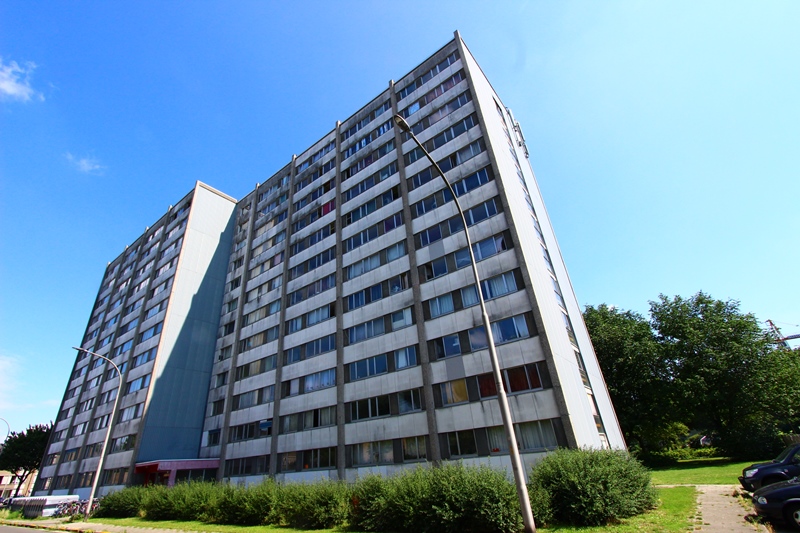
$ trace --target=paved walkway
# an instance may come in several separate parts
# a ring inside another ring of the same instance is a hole
[[[761,524],[751,522],[744,519],[749,512],[740,499],[741,489],[734,485],[697,485],[698,497],[698,509],[695,530],[705,533],[770,533],[782,533],[787,530],[781,528],[771,529]],[[152,533],[175,533],[175,530],[152,528],[110,525],[91,522],[66,522],[66,519],[15,520],[1,521],[10,525],[75,532],[93,532],[128,533],[132,531]]]
[[[752,533],[761,532],[765,533],[770,530],[764,525],[747,521],[744,516],[753,512],[744,506],[740,498],[741,493],[739,487],[734,485],[697,485],[698,497],[698,512],[696,530],[705,533]]]

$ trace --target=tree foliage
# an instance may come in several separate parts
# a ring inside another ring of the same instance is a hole
[[[18,481],[17,489],[15,495],[17,496],[26,479],[35,471],[39,469],[40,463],[45,451],[52,426],[52,424],[42,424],[29,426],[27,430],[20,432],[11,432],[4,443],[0,452],[0,470],[6,470],[16,474]]]
[[[728,454],[742,457],[774,453],[781,445],[780,434],[800,431],[800,359],[796,353],[775,345],[752,314],[741,313],[737,301],[719,301],[701,292],[689,298],[660,296],[658,300],[650,302],[650,321],[635,313],[605,306],[587,307],[584,316],[624,433],[631,447],[647,453],[671,448],[676,445],[676,436],[690,429],[714,436],[716,445]]]

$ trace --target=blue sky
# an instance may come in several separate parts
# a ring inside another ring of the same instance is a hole
[[[644,313],[659,294],[690,296],[701,289],[719,299],[735,299],[762,321],[771,318],[787,333],[800,333],[799,247],[800,155],[800,2],[583,1],[285,2],[0,1],[0,415],[16,430],[54,419],[74,357],[70,347],[80,342],[105,266],[200,180],[239,199],[360,107],[447,42],[457,28],[503,100],[522,125],[535,171],[580,303],[607,303]]]

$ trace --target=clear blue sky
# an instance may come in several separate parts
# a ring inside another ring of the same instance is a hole
[[[719,299],[739,299],[742,310],[776,321],[788,333],[799,333],[800,197],[800,1],[488,2],[460,1],[270,2],[27,1],[0,0],[0,414],[16,430],[55,418],[75,354],[70,347],[80,342],[105,266],[200,180],[239,199],[356,110],[451,39],[457,28],[500,95],[522,124],[538,180],[580,303],[607,303],[644,313],[659,294],[690,296],[701,289]]]

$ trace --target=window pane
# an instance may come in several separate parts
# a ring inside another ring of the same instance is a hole
[[[479,392],[481,398],[485,398],[497,396],[497,390],[493,375],[491,374],[485,374],[478,376],[478,380]]]
[[[482,326],[471,329],[468,333],[470,342],[471,350],[474,351],[486,348],[488,346],[486,334],[485,330]]]
[[[489,448],[492,453],[508,452],[508,443],[503,426],[496,426],[494,427],[487,428],[487,432],[489,443]]]
[[[479,304],[477,292],[474,285],[470,285],[472,286],[462,288],[461,290],[463,307],[469,307]]]
[[[446,336],[442,339],[443,343],[445,357],[457,355],[461,355],[460,341],[458,336],[459,335],[455,334]]]
[[[507,381],[509,386],[509,392],[516,392],[528,390],[527,376],[524,367],[515,368],[506,370]]]

